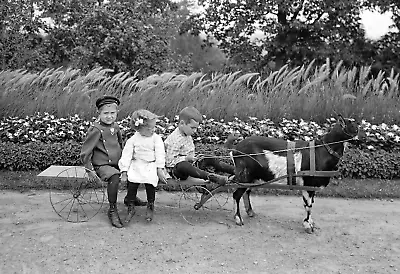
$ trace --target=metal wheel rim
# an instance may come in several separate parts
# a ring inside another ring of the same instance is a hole
[[[66,221],[76,223],[88,221],[97,215],[101,210],[105,200],[104,184],[101,180],[94,172],[83,167],[71,167],[59,173],[57,176],[62,183],[67,185],[68,189],[62,190],[50,189],[50,202],[54,211],[55,211],[57,215]],[[91,183],[88,178],[87,172],[91,172],[96,178],[95,182]],[[78,174],[82,174],[82,172],[85,174],[83,178],[78,178]]]

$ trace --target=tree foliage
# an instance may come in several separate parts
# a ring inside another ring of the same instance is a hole
[[[376,63],[375,66],[375,70],[382,70],[389,71],[393,68],[399,72],[400,70],[400,32],[399,34],[400,26],[400,2],[396,0],[370,0],[364,2],[365,7],[371,10],[377,10],[383,13],[389,12],[393,21],[393,25],[391,26],[391,30],[380,39],[373,43],[376,54],[375,59]]]
[[[48,67],[70,66],[88,71],[99,66],[112,69],[116,73],[120,71],[140,72],[141,76],[166,71],[182,73],[228,70],[262,71],[281,68],[285,62],[295,66],[314,61],[321,65],[328,57],[334,64],[338,60],[343,60],[345,66],[373,64],[373,70],[397,68],[400,60],[400,37],[398,32],[391,32],[378,41],[365,40],[365,34],[359,20],[361,9],[366,8],[393,12],[394,27],[400,28],[400,6],[396,0],[295,0],[199,0],[205,8],[205,13],[190,15],[194,0],[173,1],[169,0],[26,0],[0,1],[0,69],[23,69],[40,71]],[[207,40],[200,39],[199,35],[205,33]]]
[[[0,69],[7,69],[5,68],[18,69],[24,67],[30,69],[34,64],[42,68],[44,67],[47,61],[40,48],[38,50],[38,45],[42,43],[43,39],[40,34],[40,30],[46,29],[46,27],[40,19],[35,15],[34,10],[35,1],[19,0],[13,1],[0,1]]]
[[[197,34],[203,32],[219,41],[219,46],[236,63],[258,70],[262,70],[266,67],[281,67],[285,62],[294,65],[301,65],[312,60],[322,64],[328,57],[334,62],[338,60],[343,60],[347,66],[368,64],[374,60],[376,47],[372,42],[365,39],[365,32],[360,23],[360,12],[362,7],[372,4],[368,1],[342,0],[328,0],[324,1],[316,0],[298,0],[294,1],[282,0],[203,0],[199,1],[205,8],[205,13],[193,15],[185,25],[183,30]]]
[[[173,24],[173,15],[176,10],[176,6],[168,0],[158,1],[153,0],[145,1],[134,1],[114,0],[106,3],[99,1],[66,1],[61,5],[62,1],[58,1],[47,6],[48,15],[53,15],[54,25],[49,34],[48,50],[52,53],[52,59],[61,62],[73,63],[77,67],[88,69],[99,66],[113,69],[115,72],[140,70],[141,74],[145,75],[179,67],[177,61],[171,57],[172,53],[169,46],[171,37],[178,30]]]
[[[42,70],[46,67],[53,67],[63,65],[89,70],[99,66],[112,69],[116,73],[120,71],[129,71],[133,72],[140,70],[139,74],[144,75],[170,70],[179,72],[191,70],[190,58],[174,53],[171,44],[172,38],[178,34],[178,27],[177,20],[187,15],[175,3],[168,0],[114,0],[108,1],[96,0],[59,0],[55,1],[45,0],[32,1],[24,0],[17,1],[4,1],[0,3],[0,8],[2,12],[0,49],[2,54],[2,68],[18,68]]]

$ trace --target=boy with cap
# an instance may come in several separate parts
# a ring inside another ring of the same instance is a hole
[[[82,146],[80,156],[81,160],[85,167],[96,172],[101,179],[108,182],[107,190],[109,205],[108,216],[112,225],[118,228],[124,227],[120,219],[116,205],[117,199],[120,172],[118,168],[118,162],[121,156],[123,142],[121,132],[117,123],[115,122],[117,118],[118,108],[120,101],[116,98],[112,96],[105,96],[100,98],[96,101],[96,105],[99,115],[97,120],[88,130],[86,138]]]
[[[193,165],[197,158],[195,155],[195,148],[192,137],[202,120],[202,116],[196,108],[192,107],[186,107],[179,113],[179,123],[177,128],[169,135],[165,141],[166,157],[166,168],[173,177],[183,180],[187,179],[189,176],[206,180],[222,185],[226,184],[228,180],[228,177],[208,172]],[[230,174],[234,174],[234,167],[230,165],[221,162],[214,158],[206,158],[200,163],[204,166],[213,166],[215,170],[225,172]]]
[[[158,116],[147,110],[143,109],[139,109],[132,114],[131,119],[131,126],[136,131],[134,135],[128,139],[123,149],[121,157],[119,161],[119,167],[121,171],[121,182],[128,182],[128,192],[127,196],[131,196],[135,197],[140,183],[145,185],[148,204],[147,202],[146,221],[152,221],[153,217],[155,197],[155,190],[160,180],[166,183],[165,160],[165,153],[164,144],[161,137],[155,133],[155,128]],[[130,202],[128,205],[128,214],[124,222],[128,224],[135,213],[134,203]]]

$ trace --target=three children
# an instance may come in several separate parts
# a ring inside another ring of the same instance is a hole
[[[135,206],[142,202],[136,198],[138,188],[141,183],[145,185],[147,200],[146,220],[151,221],[154,213],[155,191],[159,180],[167,184],[167,178],[170,178],[165,169],[175,178],[185,180],[190,176],[210,181],[222,185],[227,183],[228,177],[209,172],[195,167],[192,163],[197,160],[192,135],[197,129],[202,119],[200,112],[195,107],[186,107],[180,113],[178,126],[167,138],[164,143],[159,135],[155,133],[156,122],[159,116],[147,110],[141,109],[134,112],[131,117],[131,126],[136,131],[134,135],[128,139],[124,147],[120,129],[116,122],[120,101],[112,96],[105,96],[95,101],[99,114],[98,120],[89,128],[86,139],[82,146],[80,157],[85,167],[96,172],[101,179],[108,182],[107,189],[109,204],[108,216],[112,225],[118,228],[124,227],[118,213],[117,204],[118,187],[120,182],[127,182],[128,190],[125,198],[128,208],[128,213],[124,224],[128,224],[135,214]],[[205,164],[213,165],[216,169],[233,174],[233,167],[212,159]]]

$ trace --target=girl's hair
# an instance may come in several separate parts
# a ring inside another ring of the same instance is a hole
[[[141,109],[134,111],[131,116],[131,120],[130,123],[132,128],[136,131],[145,126],[147,126],[149,121],[152,120],[159,118],[160,116],[157,115],[147,110]]]
[[[200,112],[194,107],[192,106],[187,107],[183,108],[179,114],[179,119],[180,121],[184,121],[186,125],[187,124],[190,123],[191,120],[194,120],[199,123],[202,121],[202,116]]]

